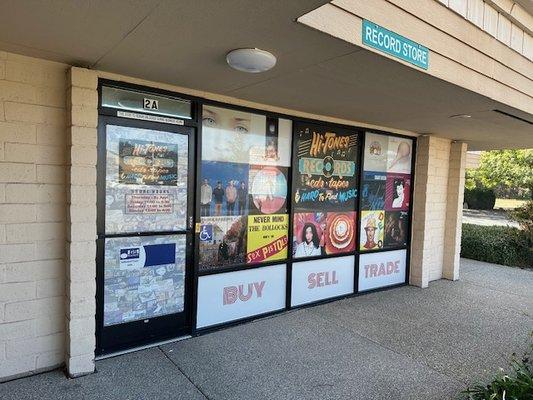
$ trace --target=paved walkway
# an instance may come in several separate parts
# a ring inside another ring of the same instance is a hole
[[[98,373],[73,380],[67,380],[60,370],[0,384],[0,399],[74,399],[78,400],[93,399],[254,399],[451,399],[470,382],[485,379],[506,365],[511,353],[525,351],[528,331],[533,329],[533,272],[462,259],[462,278],[459,282],[437,281],[424,290],[413,287],[404,287],[299,310],[195,338],[97,362]]]
[[[508,213],[506,211],[494,210],[483,210],[463,209],[463,215],[462,222],[472,224],[490,226],[504,226],[519,227],[519,224],[508,217]]]

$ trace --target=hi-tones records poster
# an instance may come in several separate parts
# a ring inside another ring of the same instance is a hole
[[[185,228],[186,224],[188,172],[188,137],[184,135],[154,130],[108,125],[106,133],[106,233],[148,232],[169,231]]]
[[[108,238],[105,242],[104,301],[104,325],[107,326],[181,312],[184,310],[184,298],[186,243],[185,235],[115,238]]]
[[[338,210],[355,210],[355,201],[357,194],[356,162],[357,158],[358,135],[353,132],[335,129],[324,126],[299,123],[296,128],[296,143],[295,147],[297,163],[295,170],[295,176],[293,192],[294,208],[298,211]]]

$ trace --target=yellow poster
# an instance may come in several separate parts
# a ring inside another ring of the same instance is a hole
[[[247,263],[252,264],[274,260],[284,259],[287,257],[288,241],[288,214],[271,214],[269,215],[254,215],[248,216],[247,253]]]

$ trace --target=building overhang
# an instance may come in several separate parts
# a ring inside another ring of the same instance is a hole
[[[326,18],[334,14],[323,13],[328,6],[347,14],[346,10],[322,0],[212,2],[208,1],[180,2],[143,1],[125,6],[122,2],[94,1],[82,6],[65,0],[52,3],[9,2],[0,15],[0,49],[134,77],[222,95],[266,105],[364,123],[419,134],[429,134],[467,142],[472,150],[533,147],[533,98],[528,86],[520,96],[526,101],[510,101],[473,90],[429,71],[410,66],[357,44],[358,24],[348,19],[341,36],[332,32],[334,25],[341,26],[340,22]],[[278,65],[267,73],[247,74],[233,70],[225,63],[225,55],[230,50],[242,47],[258,47],[272,52],[278,59]],[[468,114],[471,118],[449,118],[459,114]]]

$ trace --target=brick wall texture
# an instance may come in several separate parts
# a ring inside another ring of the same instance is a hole
[[[414,196],[410,275],[410,284],[422,287],[427,287],[429,282],[440,278],[458,279],[461,229],[462,203],[463,196],[466,153],[466,143],[453,143],[448,139],[431,136],[418,137],[417,144]]]
[[[68,65],[26,57],[0,51],[0,379],[56,366],[64,363],[65,345],[65,312],[64,308],[65,282],[65,246],[67,211],[66,205],[67,119],[66,98]]]

